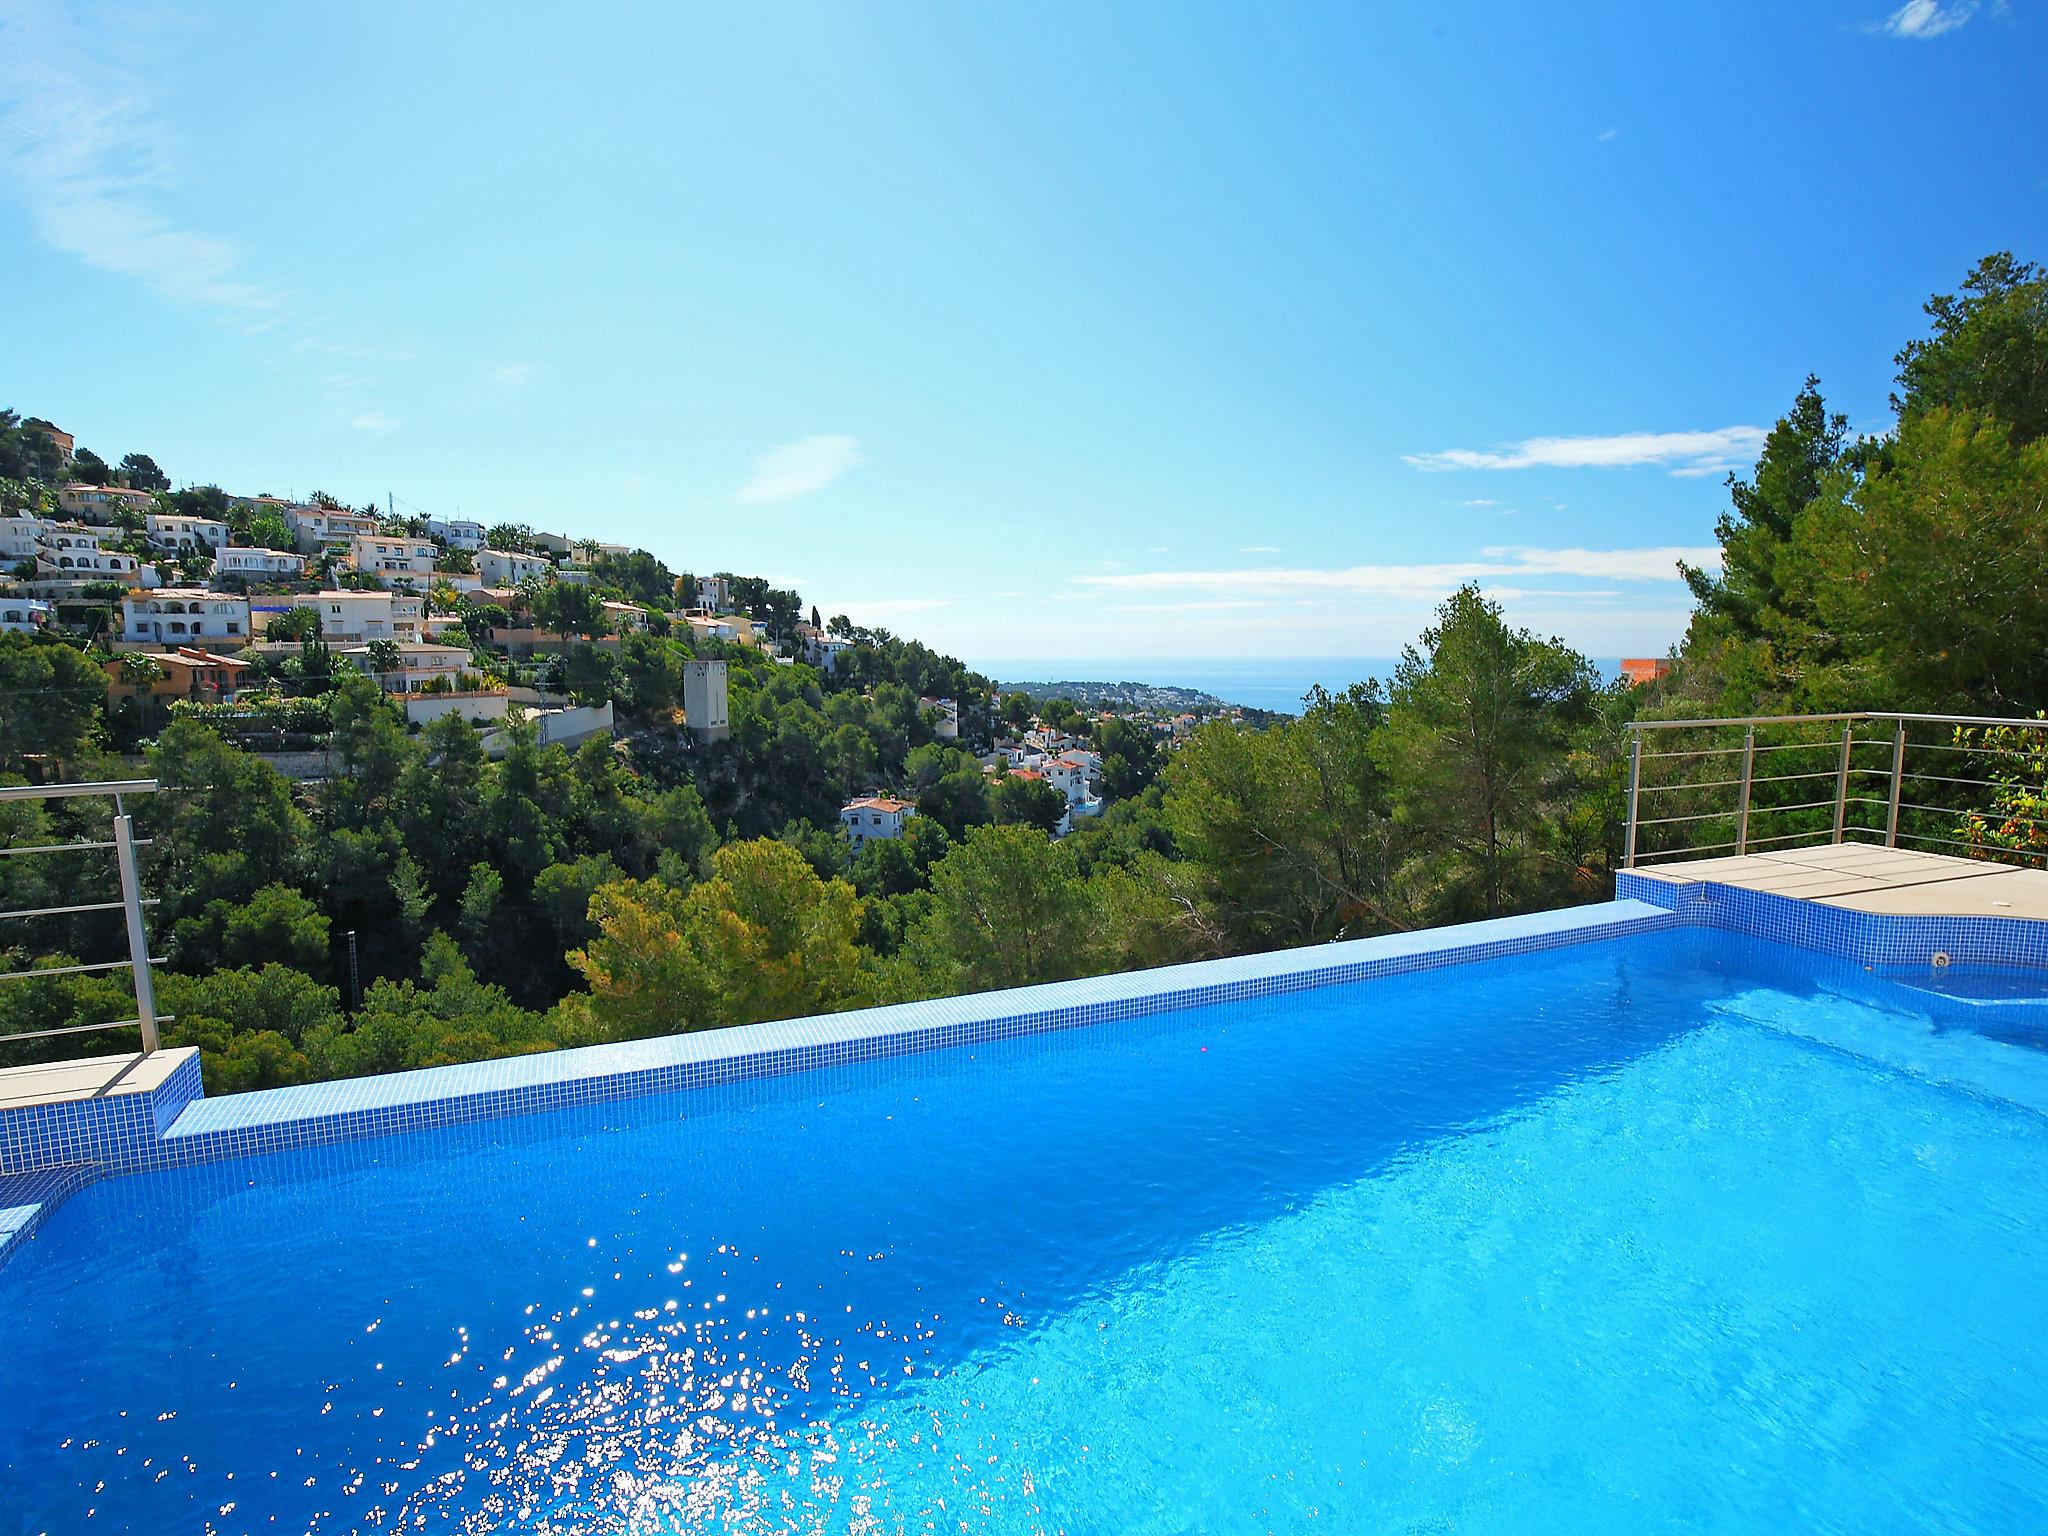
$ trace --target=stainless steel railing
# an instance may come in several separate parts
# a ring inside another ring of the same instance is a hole
[[[157,1014],[151,964],[147,943],[143,909],[156,903],[142,896],[136,850],[149,842],[135,837],[123,797],[157,792],[158,782],[152,779],[51,785],[0,786],[0,802],[106,796],[114,800],[110,839],[0,847],[0,857],[55,856],[112,850],[120,891],[116,900],[0,911],[0,923],[118,911],[123,914],[128,954],[126,958],[30,969],[0,971],[0,984],[60,976],[128,969],[132,977],[135,1017],[0,1034],[0,1043],[135,1027],[140,1029],[142,1054],[149,1055],[159,1049],[159,1024],[169,1019]]]
[[[1647,858],[1662,860],[1849,841],[1935,848],[2007,862],[2048,866],[2048,718],[2015,718],[1866,711],[1828,714],[1635,721],[1627,727],[1630,737],[1624,868]]]

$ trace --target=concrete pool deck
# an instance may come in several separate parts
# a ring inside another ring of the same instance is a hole
[[[1631,873],[1639,879],[1681,886],[1708,884],[1793,898],[1847,911],[1913,917],[2002,917],[2048,922],[2048,871],[1865,843],[1840,844],[1636,867]]]

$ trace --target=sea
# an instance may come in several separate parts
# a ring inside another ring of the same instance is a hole
[[[1361,680],[1378,679],[1384,688],[1390,684],[1399,658],[1380,657],[1232,658],[1092,658],[1088,659],[962,658],[976,670],[1003,683],[1075,681],[1098,682],[1131,682],[1196,689],[1236,705],[1279,713],[1300,713],[1304,697],[1318,684],[1334,694]],[[1607,678],[1619,675],[1618,657],[1594,661]]]

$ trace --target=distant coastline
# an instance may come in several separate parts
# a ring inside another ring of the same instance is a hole
[[[1009,688],[1019,684],[1070,681],[1098,686],[1132,682],[1208,695],[1224,703],[1276,713],[1299,714],[1305,694],[1318,685],[1334,693],[1366,679],[1378,679],[1384,688],[1392,679],[1399,659],[1395,656],[1371,657],[1233,658],[966,658],[967,664]],[[1619,662],[1612,658],[1594,658],[1604,676],[1617,675]]]

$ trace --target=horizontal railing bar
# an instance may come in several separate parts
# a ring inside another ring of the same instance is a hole
[[[1905,772],[1900,776],[1904,779],[1926,782],[1951,784],[1974,788],[1994,788],[1998,781],[1994,780],[1927,774],[1915,772]]]
[[[111,781],[43,786],[29,785],[0,786],[0,801],[23,799],[49,799],[155,793],[160,786],[157,779]]]
[[[78,851],[107,850],[115,848],[116,844],[110,841],[94,841],[0,848],[0,856],[56,853]],[[153,839],[134,839],[132,846],[140,848],[153,845]]]
[[[1713,819],[1727,819],[1733,816],[1734,811],[1726,811],[1648,819],[1639,819],[1637,823],[1638,827],[1699,821]]]
[[[1959,811],[1941,810],[1936,813],[1952,819],[1966,817],[1975,818],[1988,827],[2016,823],[2023,823],[2031,825],[2048,825],[2048,819],[2014,815],[1995,814],[1977,811]],[[1932,812],[1935,808],[1920,806],[1908,807]]]
[[[1740,779],[1727,779],[1716,781],[1705,781],[1641,786],[1639,793],[1644,794],[1685,790],[1695,790],[1740,785]]]
[[[1706,718],[1708,719],[1633,721],[1627,722],[1624,728],[1632,730],[1649,730],[1726,727],[1759,725],[1846,722],[1876,718],[1864,712],[1777,716]]]
[[[1781,743],[1755,746],[1754,751],[1756,755],[1775,752],[1794,751],[1838,753],[1840,744],[1838,738],[1830,738],[1811,743]]]
[[[1761,838],[1753,837],[1748,840],[1750,846],[1757,846],[1771,843],[1795,841],[1804,838],[1824,838],[1826,833],[1808,830]]]
[[[1930,841],[1981,852],[1993,851],[2023,858],[2048,857],[2048,847],[2037,852],[2017,849],[1999,849],[1992,845],[1978,844],[1928,833],[1913,833],[1902,829],[1899,834],[1900,840]],[[1987,864],[2000,864],[2006,861],[1993,857],[1986,857],[1980,861]]]
[[[1661,851],[1666,855],[1675,856],[1693,853],[1700,853],[1735,847],[1736,843],[1733,839],[1723,842],[1701,845],[1693,845],[1687,848],[1666,850]]]
[[[110,902],[58,907],[0,912],[0,920],[66,915],[123,909],[123,903],[117,900]],[[157,904],[157,898],[147,898],[140,904],[148,906]]]
[[[104,1023],[66,1026],[38,1030],[0,1034],[0,1042],[29,1040],[133,1027],[138,1027],[142,1020],[132,1018]],[[157,1015],[158,1024],[171,1021],[173,1016],[167,1015]]]
[[[2011,757],[2010,749],[1977,746],[1950,743],[1926,742],[1909,744],[1914,751],[1935,751],[1999,757]]]
[[[130,968],[134,961],[127,959],[110,961],[76,964],[19,971],[0,972],[0,982],[41,978]],[[162,965],[167,963],[162,957],[153,957],[149,963],[153,965]]]
[[[1755,784],[1789,782],[1817,779],[1833,779],[1837,776],[1836,769],[1830,768],[1793,774],[1754,776],[1751,782]]]
[[[1770,812],[1790,812],[1821,807],[1832,807],[1835,803],[1833,796],[1819,800],[1782,805],[1752,804],[1752,815]]]
[[[1669,720],[1638,720],[1625,723],[1624,730],[1646,730],[1697,729],[1740,726],[1851,723],[1859,721],[1882,721],[1900,724],[1927,724],[2022,728],[2048,730],[2048,719],[1931,714],[1887,711],[1857,711],[1778,716],[1729,717]]]
[[[1692,758],[1716,755],[1732,755],[1741,753],[1742,747],[1736,746],[1653,753],[1648,751],[1641,755],[1643,761],[1677,758]]]

